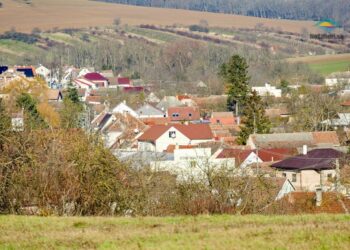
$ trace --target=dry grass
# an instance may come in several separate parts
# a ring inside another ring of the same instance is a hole
[[[267,27],[280,28],[285,31],[298,32],[304,27],[311,31],[315,29],[313,22],[269,19],[232,15],[181,10],[139,7],[98,2],[86,0],[33,0],[31,5],[24,4],[20,1],[6,0],[2,0],[4,7],[0,9],[0,32],[4,32],[14,26],[18,31],[29,32],[35,27],[45,30],[51,29],[55,27],[64,28],[79,28],[93,26],[102,26],[111,25],[116,17],[121,18],[123,24],[134,25],[146,24],[165,25],[171,25],[176,23],[184,25],[188,25],[198,23],[202,19],[208,20],[209,26],[245,28],[254,28],[257,23],[262,23]]]
[[[0,216],[0,248],[9,249],[55,249],[59,248],[80,249],[348,249],[350,242],[350,217],[346,215],[314,215],[292,216],[224,216],[173,217],[159,218],[146,218],[70,217],[46,217]]]

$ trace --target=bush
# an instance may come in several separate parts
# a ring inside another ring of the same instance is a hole
[[[202,32],[207,33],[209,32],[209,29],[206,27],[199,25],[191,25],[190,27],[189,25],[189,30],[192,31]]]
[[[8,39],[23,42],[29,44],[33,44],[37,42],[38,42],[40,37],[36,34],[29,34],[17,32],[14,30],[10,31],[5,32],[3,35],[0,35],[0,39]]]

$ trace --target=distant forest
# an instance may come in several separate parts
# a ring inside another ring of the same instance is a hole
[[[350,0],[334,0],[330,1],[320,0],[97,0],[100,1],[151,7],[158,7],[183,9],[212,12],[235,14],[258,17],[269,18],[293,19],[300,20],[320,20],[328,18],[332,18],[342,25],[350,25]]]

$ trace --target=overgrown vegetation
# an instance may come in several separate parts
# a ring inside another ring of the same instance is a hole
[[[8,31],[1,35],[0,34],[0,39],[8,39],[12,40],[19,41],[29,44],[33,44],[39,41],[39,37],[37,34],[33,33],[34,34],[29,34],[13,31]]]

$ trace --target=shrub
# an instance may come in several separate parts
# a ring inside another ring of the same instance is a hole
[[[206,27],[199,25],[191,25],[190,27],[189,25],[189,30],[192,31],[202,32],[207,33],[209,32],[209,29]]]

